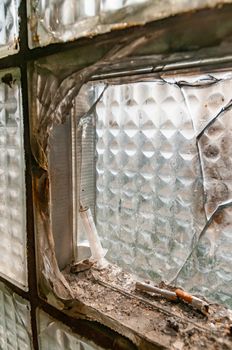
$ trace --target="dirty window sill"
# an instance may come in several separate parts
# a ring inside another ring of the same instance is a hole
[[[208,316],[204,316],[200,311],[194,309],[192,306],[180,301],[170,301],[157,295],[147,293],[135,290],[135,281],[132,275],[124,272],[115,265],[109,265],[106,269],[99,271],[93,268],[86,271],[75,274],[70,273],[69,268],[62,272],[69,283],[75,299],[78,303],[73,300],[65,311],[69,315],[99,322],[128,338],[137,346],[141,349],[213,349],[218,347],[228,349],[232,348],[231,325],[232,319],[232,315],[231,311],[222,306],[215,304],[210,304]],[[166,286],[162,283],[160,287],[165,288]]]

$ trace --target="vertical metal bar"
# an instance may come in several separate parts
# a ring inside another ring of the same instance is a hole
[[[71,111],[71,149],[72,181],[72,205],[73,209],[72,214],[72,223],[73,229],[72,233],[73,241],[73,256],[74,260],[77,260],[77,256],[78,226],[78,210],[79,204],[78,206],[77,181],[77,148],[76,135],[77,137],[76,130],[76,125],[75,108],[75,104]]]
[[[31,306],[31,317],[32,339],[34,350],[38,350],[39,348],[38,341],[36,312],[38,295],[37,297],[36,256],[34,226],[33,204],[32,189],[31,163],[32,157],[30,145],[29,118],[28,93],[27,68],[27,63],[26,60],[21,62],[21,77],[22,99],[23,114],[24,134],[25,162],[25,173],[26,195],[26,217],[27,239],[27,256],[28,276],[29,298]],[[20,24],[20,31],[19,35],[21,52],[28,52],[28,43],[27,22],[26,20],[27,16],[26,1],[21,1],[19,10]]]

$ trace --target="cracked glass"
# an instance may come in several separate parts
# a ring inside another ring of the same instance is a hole
[[[148,280],[157,284],[162,281],[183,288],[187,291],[209,296],[211,300],[231,305],[230,278],[229,249],[229,211],[231,190],[230,181],[230,145],[228,141],[230,133],[230,94],[232,77],[230,65],[230,52],[227,40],[217,47],[217,41],[222,35],[231,36],[231,22],[229,13],[226,6],[222,15],[224,25],[210,32],[200,12],[191,19],[191,25],[185,27],[189,17],[185,13],[183,22],[168,22],[163,31],[150,24],[137,31],[130,31],[121,38],[117,32],[108,40],[86,45],[42,58],[30,64],[30,131],[32,152],[35,162],[33,168],[33,187],[39,290],[53,304],[59,298],[63,300],[75,299],[76,291],[73,284],[73,274],[105,267],[107,263],[119,265],[113,268],[132,274],[135,281],[139,279]],[[198,22],[202,24],[213,45],[209,48],[199,38]],[[209,21],[213,27],[219,10],[214,13],[209,10]]]
[[[103,244],[108,250],[108,259],[128,270],[143,277],[158,281],[163,280],[180,285],[190,290],[231,305],[231,270],[229,262],[231,258],[230,250],[231,228],[231,158],[230,154],[231,122],[231,104],[230,91],[232,84],[231,73],[217,73],[213,75],[168,78],[164,76],[162,81],[127,84],[109,86],[97,104],[91,123],[96,130],[96,151],[93,158],[96,157],[96,210],[95,214],[97,228]]]
[[[88,216],[90,225],[94,220],[102,247],[99,254],[110,262],[144,279],[149,279],[157,283],[162,280],[208,296],[212,299],[231,305],[230,268],[230,222],[231,182],[230,145],[231,129],[230,122],[231,104],[230,95],[232,76],[230,70],[217,72],[178,74],[143,75],[133,78],[105,79],[88,82],[72,93],[72,104],[66,119],[61,119],[56,115],[51,128],[51,119],[47,119],[49,127],[47,136],[34,134],[46,147],[48,164],[42,153],[41,163],[51,173],[51,229],[46,232],[53,235],[57,259],[54,264],[62,270],[74,259],[78,261],[91,255],[91,240],[80,210],[89,208]],[[44,96],[38,86],[38,105],[43,114]],[[67,282],[61,273],[62,288],[68,295],[72,294]],[[56,84],[50,76],[49,80],[41,75],[40,86],[44,86],[43,79],[55,89]],[[49,267],[43,258],[41,273],[49,275]],[[63,86],[68,86],[69,79],[66,75]],[[41,119],[41,126],[47,128],[45,119]],[[71,100],[68,94],[65,109]],[[63,110],[57,99],[59,113]],[[61,183],[65,184],[64,191],[59,188]],[[64,243],[60,246],[60,240],[65,238]]]

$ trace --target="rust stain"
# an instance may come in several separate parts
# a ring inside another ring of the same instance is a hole
[[[32,41],[36,43],[39,43],[40,42],[40,38],[38,34],[36,33],[35,32],[32,36]]]
[[[214,221],[218,224],[222,224],[224,221],[224,213],[221,211],[217,213],[215,213],[214,217]]]

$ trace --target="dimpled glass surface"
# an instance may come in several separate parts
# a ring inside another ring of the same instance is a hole
[[[25,204],[25,195],[24,172],[25,166],[24,162],[23,133],[22,107],[20,86],[19,73],[16,69],[16,71],[5,71],[0,72],[0,171],[0,264],[0,273],[14,283],[25,289],[27,285],[26,252]]]
[[[177,283],[182,285],[189,290],[196,293],[200,293],[222,303],[232,306],[232,272],[231,263],[232,213],[231,209],[232,205],[232,150],[231,146],[232,128],[231,118],[232,114],[231,107],[231,97],[230,93],[232,86],[232,81],[229,75],[223,79],[223,74],[215,74],[216,82],[210,86],[198,87],[185,87],[183,91],[191,112],[197,135],[197,142],[204,186],[204,202],[205,214],[207,219],[203,230],[197,241],[193,246],[191,253],[176,278]]]
[[[16,295],[7,290],[1,282],[0,285],[0,350],[33,350],[33,347],[31,345],[30,315],[30,307],[28,302]]]
[[[60,350],[102,350],[99,346],[93,344],[88,341],[87,342],[82,339],[76,334],[72,332],[64,325],[60,322],[54,320],[47,314],[40,310],[39,309],[38,313],[38,322],[39,344],[39,350],[54,350],[52,349]]]
[[[109,31],[111,25],[123,21],[124,23],[125,16],[133,11],[134,6],[140,6],[148,3],[148,0],[86,0],[59,0],[55,1],[51,0],[30,0],[28,8],[30,16],[29,17],[29,31],[30,46],[35,47],[40,45],[43,46],[53,42],[72,40],[76,38],[90,34],[96,34],[102,32]]]
[[[190,249],[193,236],[199,234],[204,224],[203,201],[203,190],[196,146],[194,128],[180,89],[174,85],[157,82],[148,82],[114,86],[108,88],[96,108],[97,118],[96,130],[97,136],[96,150],[97,154],[97,187],[96,214],[98,230],[109,250],[110,259],[132,271],[151,278],[158,276],[169,280],[184,262]]]
[[[182,1],[170,0],[165,1],[161,0],[154,1],[148,0],[55,0],[28,0],[28,22],[29,44],[31,48],[47,45],[51,43],[64,42],[85,36],[90,36],[131,25],[141,24],[174,15],[178,13],[194,10],[206,7],[213,7],[219,4],[230,2],[232,0],[186,0]]]
[[[0,57],[8,55],[17,52],[17,47],[16,42],[17,42],[19,26],[18,15],[18,8],[20,1],[18,0],[1,0],[0,3]]]
[[[231,137],[232,133],[231,120],[231,99],[230,94],[232,82],[230,73],[215,73],[210,75],[168,78],[164,77],[163,81],[140,82],[108,86],[96,107],[96,224],[104,246],[108,249],[108,259],[124,268],[145,278],[160,280],[173,281],[187,289],[204,294],[218,301],[232,305],[231,276],[231,216],[232,190]]]

